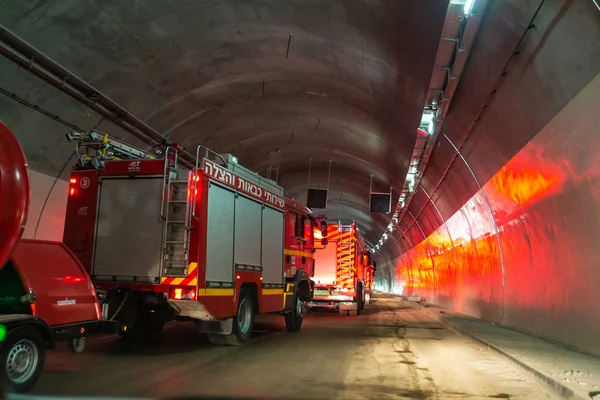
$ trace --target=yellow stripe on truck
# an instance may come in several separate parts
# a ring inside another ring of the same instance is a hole
[[[199,289],[198,294],[198,296],[233,296],[234,294],[234,289],[232,288],[210,288],[206,289]]]
[[[263,287],[262,292],[262,294],[265,295],[281,295],[285,292],[284,291],[283,289],[264,289]]]
[[[284,250],[284,254],[286,255],[295,256],[303,256],[307,258],[314,258],[314,257],[313,253],[309,252],[305,252],[296,250]]]

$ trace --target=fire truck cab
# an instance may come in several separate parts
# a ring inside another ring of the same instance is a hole
[[[347,225],[328,223],[326,240],[322,245],[317,247],[315,255],[314,290],[313,300],[309,303],[310,307],[317,308],[321,307],[337,309],[342,314],[359,315],[369,301],[373,289],[374,269],[370,253],[366,248],[362,237],[355,224]],[[322,236],[317,231],[317,237]]]
[[[75,253],[91,276],[103,301],[102,309],[104,318],[114,318],[128,328],[121,333],[128,338],[157,334],[170,320],[192,320],[214,343],[238,345],[251,338],[254,316],[259,313],[278,313],[284,315],[287,331],[298,331],[302,325],[305,302],[313,298],[310,280],[314,263],[314,219],[309,208],[283,196],[283,188],[238,164],[237,159],[230,155],[220,155],[198,146],[193,166],[180,162],[178,148],[166,146],[162,160],[127,149],[129,159],[115,160],[100,152],[100,160],[87,158],[71,174],[63,242]]]

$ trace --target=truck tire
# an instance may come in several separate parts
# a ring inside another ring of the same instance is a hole
[[[38,330],[31,326],[23,326],[10,331],[5,340],[0,345],[0,384],[9,391],[13,391],[19,393],[24,393],[30,390],[36,383],[41,373],[45,359],[45,345],[44,340]]]
[[[255,307],[252,295],[249,289],[242,287],[240,293],[236,315],[233,321],[233,329],[232,333],[226,336],[226,341],[229,346],[238,346],[248,341],[252,335],[255,312]]]
[[[362,295],[361,299],[361,306],[360,310],[363,311],[367,302],[367,297],[366,292],[364,288],[365,287],[361,287],[361,291]]]
[[[361,314],[362,310],[364,309],[363,298],[363,290],[361,286],[360,285],[358,290],[357,297],[357,307],[356,314],[357,316]]]
[[[300,330],[302,325],[304,316],[302,300],[300,298],[299,291],[297,290],[294,296],[294,304],[291,312],[285,315],[285,322],[286,328],[288,332],[296,332]]]
[[[78,337],[80,338],[75,338],[70,340],[69,343],[69,347],[72,352],[78,354],[83,352],[85,348],[86,342],[86,338],[84,337]]]

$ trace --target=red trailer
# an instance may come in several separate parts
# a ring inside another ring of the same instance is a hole
[[[166,322],[174,320],[191,320],[216,343],[240,344],[250,339],[255,315],[259,313],[276,313],[284,315],[288,331],[298,331],[302,325],[304,304],[313,297],[309,279],[313,272],[314,235],[315,220],[308,208],[283,196],[283,189],[275,183],[239,165],[232,155],[219,155],[199,146],[196,152],[195,165],[185,167],[179,160],[177,148],[166,147],[164,160],[142,155],[130,160],[86,159],[71,175],[64,235],[64,241],[82,262],[105,301],[102,311],[105,317],[117,319],[129,328],[121,334],[126,337],[158,334]]]
[[[27,215],[30,191],[26,159],[16,139],[6,126],[0,122],[0,394],[4,388],[20,392],[28,391],[35,383],[44,363],[46,349],[53,349],[57,340],[71,340],[72,349],[78,352],[83,350],[85,336],[97,333],[117,333],[117,324],[101,320],[100,306],[88,275],[73,253],[63,243],[21,239]]]
[[[355,224],[348,225],[336,224],[327,224],[327,245],[318,246],[315,254],[314,291],[313,300],[309,303],[309,307],[318,307],[335,308],[342,314],[348,314],[359,315],[369,301],[373,287],[374,273],[370,253],[365,247],[364,241]]]

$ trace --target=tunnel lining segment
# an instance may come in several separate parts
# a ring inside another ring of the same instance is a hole
[[[542,0],[530,20],[515,46],[513,51],[508,58],[502,69],[491,90],[466,132],[458,147],[451,143],[456,150],[450,161],[435,186],[433,193],[437,191],[452,167],[458,156],[461,157],[472,174],[473,172],[462,156],[460,152],[466,142],[474,131],[476,126],[483,116],[489,105],[495,96],[514,61],[519,53],[524,41],[531,29],[535,27],[534,23],[542,8],[546,0]],[[500,252],[503,281],[503,288],[505,287],[506,281],[506,274],[502,248],[500,247]],[[425,208],[424,205],[415,217],[419,218]],[[492,215],[493,226],[497,230],[496,222]],[[485,195],[487,207],[489,208],[489,203]],[[475,179],[476,183],[481,187],[475,176],[473,175]]]
[[[484,200],[491,219],[499,250],[499,256],[501,265],[502,273],[502,286],[505,287],[506,285],[506,273],[502,242],[500,238],[499,229],[490,204],[488,197],[471,167],[460,151],[451,140],[445,133],[441,132],[443,137],[445,137],[461,159],[467,167],[479,189],[480,194],[481,193]]]

